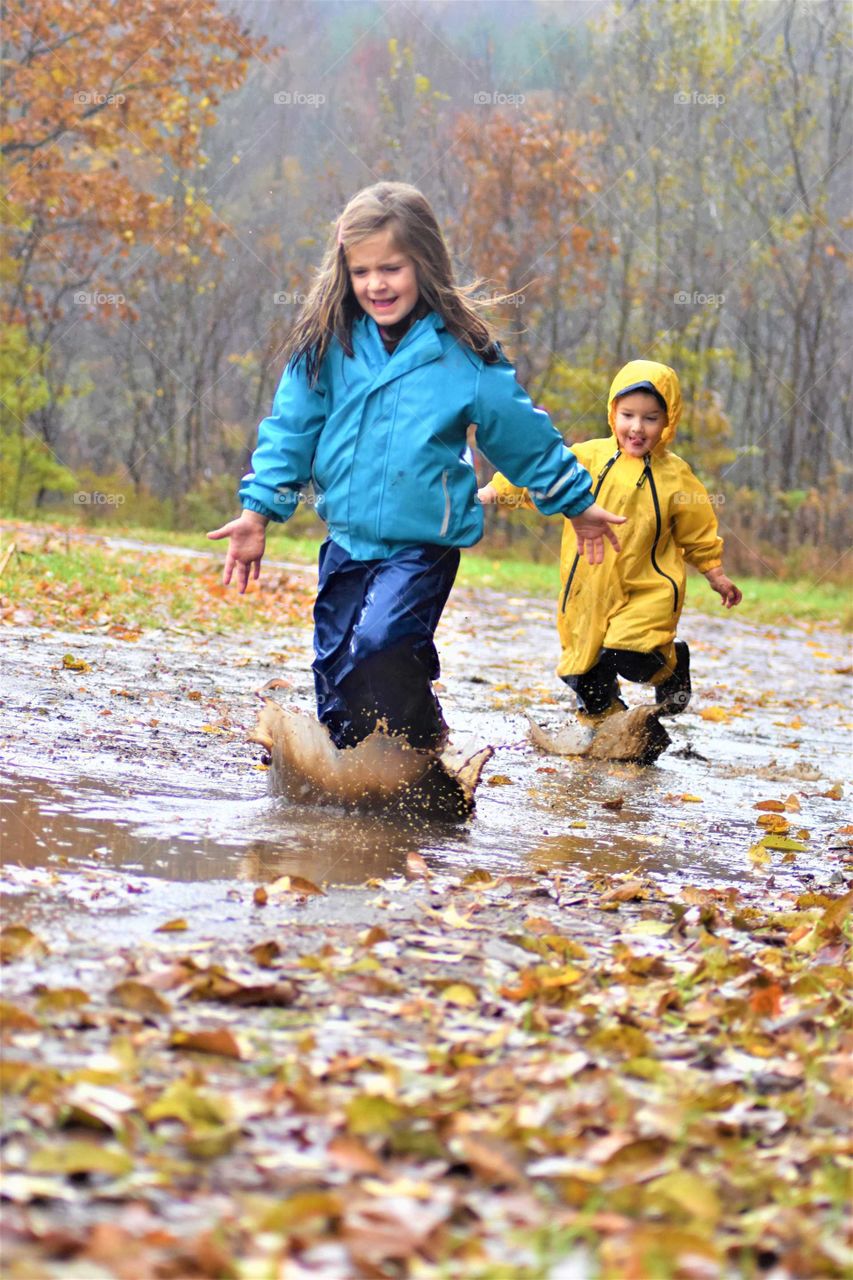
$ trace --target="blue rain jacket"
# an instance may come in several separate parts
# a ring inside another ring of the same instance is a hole
[[[239,490],[243,507],[281,522],[294,513],[303,488],[312,482],[318,513],[327,521],[330,537],[356,559],[380,559],[413,545],[470,546],[482,538],[483,518],[474,469],[466,458],[466,427],[476,423],[478,449],[515,484],[525,487],[542,514],[578,515],[593,502],[590,477],[564,443],[545,412],[535,408],[508,361],[487,364],[448,333],[441,318],[432,311],[415,323],[389,357],[373,319],[364,315],[353,325],[353,357],[348,357],[337,339],[331,344],[315,387],[309,386],[303,362],[288,365],[278,387],[270,416],[261,422],[250,471]]]

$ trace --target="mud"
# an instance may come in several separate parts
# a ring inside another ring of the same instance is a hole
[[[803,887],[837,883],[841,876],[832,849],[845,839],[843,787],[850,769],[850,640],[834,631],[754,627],[742,618],[687,614],[681,631],[693,654],[694,700],[686,714],[666,722],[673,744],[653,767],[544,755],[530,742],[528,715],[547,732],[560,734],[573,698],[552,675],[557,655],[551,603],[458,589],[438,633],[443,669],[440,693],[456,749],[467,755],[488,743],[496,748],[478,789],[476,814],[465,825],[343,812],[270,796],[260,748],[247,743],[259,705],[254,691],[275,676],[289,682],[275,693],[282,706],[311,711],[310,631],[199,637],[179,630],[146,633],[135,643],[95,633],[44,633],[28,627],[4,627],[1,668],[0,832],[7,890],[33,894],[60,871],[65,892],[80,908],[107,907],[119,930],[151,913],[194,911],[220,917],[231,885],[294,873],[318,882],[353,884],[402,872],[408,853],[420,853],[434,869],[462,873],[475,867],[504,872],[542,866],[572,871],[636,872],[695,885],[774,881]],[[748,852],[762,834],[756,802],[796,796],[785,816],[807,847],[756,866]],[[85,660],[92,669],[78,672],[62,666],[65,654]],[[632,707],[649,698],[629,685],[624,691]]]

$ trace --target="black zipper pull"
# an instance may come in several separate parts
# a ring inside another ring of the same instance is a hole
[[[644,458],[644,469],[639,479],[636,484],[637,489],[643,487],[650,472],[650,455],[646,454]]]

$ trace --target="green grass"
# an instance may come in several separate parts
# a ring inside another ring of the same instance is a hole
[[[853,630],[853,591],[847,586],[831,583],[814,583],[807,580],[762,579],[737,575],[735,580],[745,596],[735,613],[757,623],[782,624],[790,621],[838,623],[843,630]],[[541,563],[497,557],[477,552],[464,554],[458,581],[461,585],[490,588],[517,595],[556,598],[559,590],[559,563]],[[698,573],[690,572],[688,580],[688,608],[708,613],[725,612],[719,598]]]
[[[736,615],[757,623],[783,625],[790,622],[838,624],[845,631],[853,630],[853,593],[849,586],[836,583],[816,583],[804,579],[742,578],[735,578],[745,598]],[[514,595],[555,601],[559,587],[559,568],[556,553],[552,560],[535,562],[481,549],[463,552],[458,584],[470,588],[487,588]],[[147,543],[156,543],[224,555],[224,542],[210,542],[203,533],[179,532],[110,524],[86,528],[83,532],[94,536],[131,538]],[[319,538],[311,536],[293,536],[285,526],[270,526],[267,558],[316,565]],[[691,572],[688,587],[688,608],[711,614],[723,613],[720,601],[698,574]],[[86,544],[75,542],[74,533],[81,532],[79,525],[71,531],[65,521],[51,520],[49,525],[40,526],[30,522],[0,521],[0,548],[7,546],[18,526],[31,538],[40,531],[68,529],[74,549]],[[120,587],[110,579],[104,566],[105,577],[99,583],[104,595]],[[126,572],[119,577],[127,584]]]

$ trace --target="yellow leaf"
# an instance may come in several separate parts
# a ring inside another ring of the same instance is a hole
[[[712,1184],[708,1179],[684,1170],[667,1174],[651,1183],[648,1188],[649,1194],[673,1202],[691,1216],[709,1225],[715,1224],[720,1219],[721,1209],[719,1198]]]
[[[472,1007],[478,1005],[478,996],[472,987],[462,983],[452,983],[441,992],[441,999],[446,1003],[464,1007]]]
[[[723,708],[718,706],[714,706],[700,709],[699,713],[702,718],[709,721],[718,722],[724,722],[730,719],[730,713]]]
[[[70,670],[76,672],[83,673],[91,671],[91,666],[83,658],[75,658],[72,654],[68,653],[63,656],[62,664],[64,669]]]
[[[183,918],[176,918],[166,922],[155,929],[155,932],[169,932],[184,931],[188,929],[187,921]]]
[[[446,923],[452,927],[465,928],[476,928],[477,926],[470,924],[470,914],[463,916],[457,911],[456,906],[452,904],[445,912],[441,914],[441,919]]]
[[[30,1170],[35,1173],[70,1175],[87,1173],[98,1173],[113,1177],[120,1177],[133,1172],[133,1160],[124,1150],[102,1146],[94,1142],[76,1140],[60,1145],[41,1148],[33,1153],[29,1163]]]
[[[748,858],[755,866],[765,866],[773,861],[770,854],[762,843],[758,843],[750,848],[748,852]]]
[[[671,931],[672,925],[666,922],[652,919],[645,919],[636,922],[629,927],[626,932],[637,935],[646,936],[663,936]]]

